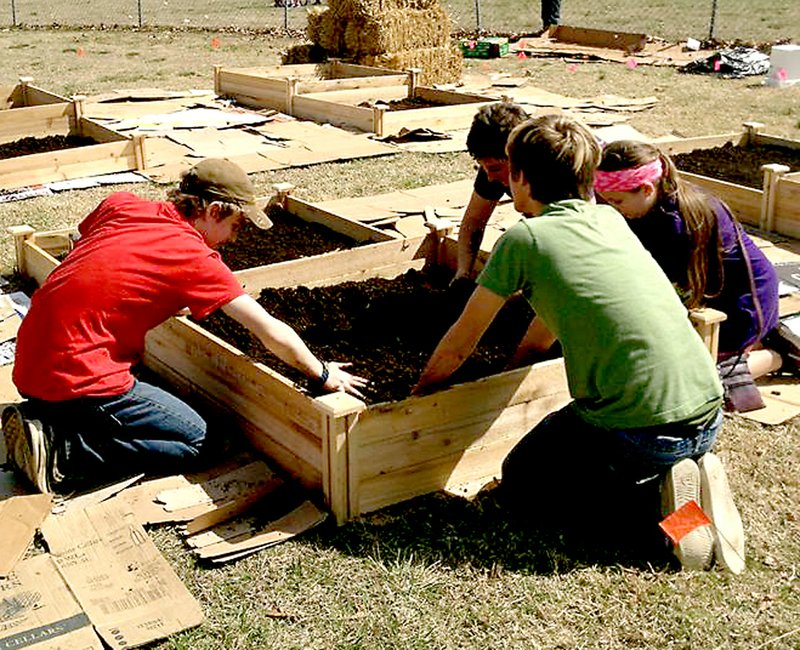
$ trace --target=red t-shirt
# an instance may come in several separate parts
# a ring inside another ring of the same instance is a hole
[[[115,193],[102,202],[79,226],[81,237],[75,247],[33,295],[30,308],[18,332],[13,380],[21,394],[49,401],[60,401],[82,397],[115,396],[130,390],[134,380],[130,367],[143,356],[145,333],[187,306],[194,317],[201,319],[245,292],[239,282],[217,253],[206,245],[200,233],[182,217],[171,203],[145,200],[129,193]]]

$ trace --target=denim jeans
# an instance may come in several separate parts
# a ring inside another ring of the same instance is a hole
[[[65,476],[64,484],[70,488],[99,483],[139,473],[154,474],[169,474],[185,471],[198,458],[206,436],[207,426],[205,420],[194,410],[180,399],[157,387],[137,380],[129,391],[119,396],[103,398],[83,398],[57,403],[29,399],[30,413],[48,426],[51,432],[58,471]]]
[[[528,519],[540,519],[552,523],[564,517],[573,517],[578,513],[598,515],[614,507],[624,507],[646,494],[651,506],[657,506],[658,483],[671,466],[685,458],[698,458],[712,448],[723,419],[721,408],[708,422],[698,426],[680,424],[656,426],[633,430],[607,430],[585,422],[570,404],[547,416],[513,448],[503,463],[501,489],[502,499],[516,514]]]

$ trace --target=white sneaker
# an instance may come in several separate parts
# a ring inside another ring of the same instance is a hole
[[[2,414],[2,426],[8,460],[26,476],[34,487],[43,493],[52,492],[49,477],[50,454],[49,443],[41,423],[37,420],[25,418],[19,406],[12,405],[5,408]]]
[[[688,502],[694,500],[699,506],[701,502],[701,488],[700,471],[697,463],[690,459],[684,459],[670,468],[662,484],[661,497],[662,515],[665,517],[684,506]],[[704,570],[710,568],[714,556],[713,536],[709,524],[697,528],[686,534],[673,548],[674,553],[684,568],[692,570]]]
[[[701,505],[706,514],[713,521],[714,545],[715,555],[717,562],[735,574],[739,574],[745,569],[745,539],[742,521],[731,492],[724,468],[719,458],[714,453],[707,453],[698,461],[701,483]]]

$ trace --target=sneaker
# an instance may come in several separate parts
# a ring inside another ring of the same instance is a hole
[[[800,336],[794,333],[790,327],[783,322],[779,322],[779,324],[764,337],[763,342],[765,346],[775,351],[781,356],[783,363],[778,372],[784,374],[789,374],[800,377]]]
[[[742,521],[733,499],[724,468],[719,458],[714,453],[707,453],[698,461],[701,484],[701,506],[713,523],[714,547],[717,562],[735,574],[741,573],[745,567],[744,531]]]
[[[701,488],[700,469],[695,461],[685,458],[670,468],[662,484],[661,495],[662,515],[665,517],[693,500],[700,506],[701,500]],[[683,568],[694,570],[705,570],[711,566],[714,555],[713,537],[710,526],[706,525],[697,528],[685,535],[673,548],[673,552],[680,562]]]
[[[12,405],[5,408],[2,414],[2,426],[6,448],[7,460],[23,473],[29,480],[33,486],[43,493],[52,492],[49,479],[50,453],[50,446],[41,421],[26,418],[18,405]]]

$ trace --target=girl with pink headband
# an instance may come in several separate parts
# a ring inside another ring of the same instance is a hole
[[[720,329],[718,367],[726,395],[728,410],[748,411],[764,405],[752,379],[781,369],[797,374],[800,369],[800,349],[791,343],[791,333],[778,321],[778,277],[772,265],[743,229],[723,202],[681,179],[671,159],[650,144],[636,141],[616,141],[606,146],[595,179],[594,187],[599,200],[612,205],[627,218],[629,226],[663,269],[689,309],[709,307],[723,311],[727,316]]]

